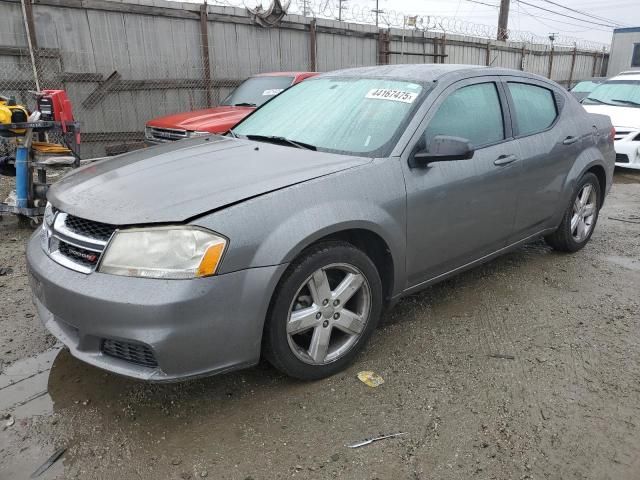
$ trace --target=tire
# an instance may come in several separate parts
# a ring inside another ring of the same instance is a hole
[[[563,217],[561,224],[555,232],[545,237],[545,241],[556,250],[566,252],[575,252],[581,249],[588,243],[595,228],[599,214],[601,199],[601,188],[597,177],[592,173],[586,173],[579,181]],[[571,222],[576,222],[576,215],[583,220],[578,219],[575,225]],[[586,196],[585,193],[587,188],[591,188]]]
[[[365,253],[346,242],[330,241],[313,246],[306,250],[288,268],[275,291],[266,320],[263,338],[263,355],[276,368],[289,376],[303,380],[316,380],[330,376],[346,368],[366,344],[377,325],[381,314],[383,293],[380,277],[375,265]]]

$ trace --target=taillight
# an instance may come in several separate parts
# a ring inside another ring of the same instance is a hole
[[[612,125],[609,136],[609,141],[612,142],[614,141],[616,133],[615,127],[613,126]]]

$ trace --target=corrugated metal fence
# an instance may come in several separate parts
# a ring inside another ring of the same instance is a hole
[[[0,94],[16,96],[18,100],[33,107],[33,96],[27,92],[36,89],[36,75],[40,88],[65,88],[72,100],[76,118],[81,122],[83,133],[83,158],[115,153],[141,145],[145,121],[160,115],[216,105],[243,79],[252,74],[270,71],[312,70],[323,71],[356,66],[405,63],[462,63],[501,66],[535,72],[567,85],[600,73],[607,60],[606,52],[569,47],[492,41],[487,39],[418,30],[380,29],[374,26],[287,15],[278,28],[263,28],[254,24],[245,9],[152,0],[26,0],[24,15],[20,0],[0,0]],[[28,26],[35,59],[35,73],[31,59],[26,25]]]

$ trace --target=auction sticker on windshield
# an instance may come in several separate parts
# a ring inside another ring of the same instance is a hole
[[[372,89],[366,94],[366,98],[373,99],[391,100],[406,103],[413,103],[416,98],[417,98],[418,94],[414,92],[410,92],[401,90],[389,89],[379,88],[381,89]]]
[[[263,91],[262,95],[265,96],[273,96],[278,94],[284,90],[285,89],[279,89],[275,88],[277,89],[268,89]]]

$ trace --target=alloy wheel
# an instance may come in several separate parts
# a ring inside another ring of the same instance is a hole
[[[573,212],[571,220],[571,234],[574,240],[579,243],[584,241],[588,236],[593,228],[594,224],[595,216],[597,212],[597,202],[596,191],[590,183],[586,183],[582,188],[576,197],[573,206]]]
[[[331,363],[346,354],[357,342],[365,328],[371,312],[371,288],[366,278],[358,268],[350,264],[340,263],[325,266],[317,270],[307,278],[298,290],[290,306],[286,329],[289,346],[296,357],[305,363],[315,365]]]

